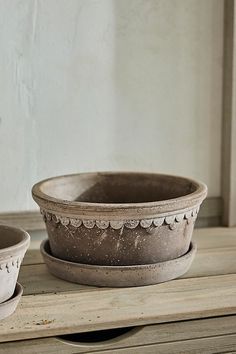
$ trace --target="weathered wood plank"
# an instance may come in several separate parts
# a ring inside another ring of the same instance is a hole
[[[38,211],[26,211],[22,212],[18,212],[0,213],[0,224],[6,224],[10,226],[18,227],[28,230],[26,231],[45,229],[45,225],[43,221],[42,217]]]
[[[118,354],[131,354],[135,353],[150,354],[171,354],[169,353],[178,354],[182,353],[195,354],[206,354],[233,353],[236,349],[236,335],[228,335],[224,336],[199,339],[178,342],[158,344],[128,348],[117,349],[116,352]],[[108,350],[106,351],[98,351],[97,354],[114,354],[113,350]]]
[[[54,337],[13,342],[9,342],[0,344],[0,354],[10,353],[13,354],[34,354],[43,353],[51,354],[62,353],[71,354],[78,353],[96,352],[99,350],[115,350],[123,347],[128,348],[135,346],[146,345],[157,343],[163,343],[203,338],[222,335],[232,334],[236,334],[236,316],[224,316],[221,317],[197,320],[177,322],[154,325],[150,325],[142,327],[138,327],[131,329],[128,333],[108,341],[104,342],[89,344],[74,342],[67,342]]]
[[[90,291],[98,289],[95,287],[90,287],[82,285],[71,283],[60,279],[50,274],[45,264],[37,264],[35,265],[31,265],[25,266],[21,268],[19,278],[19,282],[23,285],[24,289],[24,295],[49,293],[53,293],[65,291],[88,291],[88,288]]]
[[[231,248],[215,249],[203,249],[199,250],[191,266],[191,267],[187,273],[183,275],[183,278],[199,277],[206,276],[211,276],[228,274],[232,274],[236,273],[236,246]]]
[[[43,337],[102,329],[148,324],[159,323],[182,320],[236,314],[236,274],[201,278],[180,279],[161,284],[144,287],[120,289],[98,289],[94,291],[67,292],[55,294],[33,295],[24,296],[16,312],[10,318],[3,320],[0,324],[0,342]]]
[[[28,250],[26,254],[25,255],[22,265],[22,266],[29,265],[39,264],[43,263],[43,259],[39,250],[40,249],[36,249],[32,250]]]
[[[88,291],[96,290],[96,287],[91,287],[75,284],[61,280],[50,274],[45,264],[35,264],[21,267],[19,278],[19,282],[24,286],[24,295],[34,294],[51,293],[65,291]],[[190,269],[182,278],[186,278],[206,276],[210,276],[230,274],[236,273],[236,247],[231,247],[227,248],[199,249]]]
[[[194,229],[193,237],[196,241],[198,246],[198,249],[214,248],[231,247],[236,245],[236,228],[217,227],[217,228]]]

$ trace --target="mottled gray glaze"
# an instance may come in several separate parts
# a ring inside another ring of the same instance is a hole
[[[40,207],[46,224],[52,254],[56,257],[69,261],[87,264],[108,265],[133,265],[157,263],[177,258],[188,251],[196,218],[201,203],[206,196],[207,190],[205,185],[187,178],[157,174],[141,173],[111,173],[94,173],[71,175],[53,178],[37,183],[32,189],[33,197]]]
[[[45,262],[50,272],[54,275],[62,279],[80,284],[96,286],[119,287],[141,286],[155,284],[171,280],[180,276],[187,272],[190,267],[196,253],[196,244],[192,241],[188,252],[184,255],[176,259],[168,261],[145,265],[127,266],[103,266],[75,263],[59,259],[52,256],[48,240],[44,240],[41,245],[41,252]]]
[[[76,228],[70,225],[64,227],[61,223],[57,224],[52,221],[46,221],[47,230],[54,255],[59,258],[76,262],[91,264],[115,265],[150,264],[176,258],[187,252],[191,238],[194,225],[194,219],[188,223],[186,219],[182,222],[177,224],[175,230],[171,230],[167,224],[160,227],[155,227],[151,229],[144,229],[139,226],[134,229],[126,229],[116,230],[109,228],[102,230],[97,227],[90,229],[83,226]]]

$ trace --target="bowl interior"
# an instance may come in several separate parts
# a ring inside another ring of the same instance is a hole
[[[92,173],[90,174],[85,174],[71,175],[49,179],[43,182],[40,186],[41,193],[42,192],[50,197],[66,201],[73,201],[92,203],[120,204],[129,203],[141,203],[161,201],[181,197],[193,193],[198,189],[198,184],[186,178],[173,176],[153,174],[143,173]]]
[[[3,226],[0,226],[0,250],[14,246],[20,243],[25,239],[25,235],[23,231],[22,230]]]

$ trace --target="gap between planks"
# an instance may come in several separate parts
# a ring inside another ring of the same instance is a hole
[[[224,335],[236,334],[236,316],[224,316],[205,319],[166,323],[159,325],[151,325],[132,328],[125,334],[104,342],[86,344],[78,342],[67,342],[56,337],[52,337],[46,338],[4,343],[0,344],[0,354],[4,354],[8,352],[12,354],[36,354],[41,353],[54,354],[58,353],[68,354],[91,353],[106,350],[135,347],[145,345],[167,343],[175,343],[178,350],[180,347],[180,342],[188,340],[217,337]]]

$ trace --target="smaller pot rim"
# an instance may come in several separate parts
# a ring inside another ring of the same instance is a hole
[[[86,172],[63,175],[53,177],[42,180],[35,184],[32,188],[32,194],[33,198],[40,207],[50,212],[57,212],[63,215],[73,215],[96,216],[99,218],[102,214],[106,217],[107,215],[114,216],[114,220],[118,218],[119,219],[122,213],[126,212],[128,217],[134,217],[134,220],[138,215],[141,208],[146,215],[154,215],[156,214],[173,212],[177,210],[187,210],[202,203],[207,194],[207,186],[202,182],[186,177],[175,175],[151,172],[107,171],[105,172]],[[57,198],[50,196],[42,191],[42,185],[47,182],[59,179],[81,175],[85,176],[98,175],[108,175],[110,174],[121,174],[126,175],[135,174],[155,176],[180,179],[194,184],[197,189],[193,192],[179,197],[158,201],[131,203],[106,203],[71,201]]]
[[[14,233],[15,232],[19,233],[19,231],[22,235],[22,240],[11,246],[0,249],[0,261],[6,256],[8,256],[8,254],[14,252],[14,254],[21,251],[23,249],[27,249],[29,245],[30,241],[30,235],[24,229],[6,225],[0,225],[0,233],[5,231],[6,230]]]

